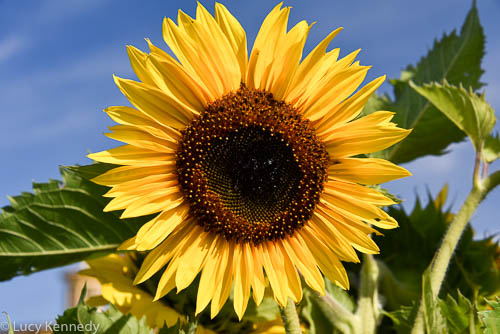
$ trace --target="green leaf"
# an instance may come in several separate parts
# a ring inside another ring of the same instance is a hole
[[[396,205],[388,208],[389,214],[397,220],[400,226],[398,229],[384,231],[384,237],[374,236],[375,241],[382,251],[378,258],[388,269],[381,266],[380,291],[386,301],[386,309],[390,311],[399,309],[403,305],[409,305],[421,288],[421,274],[431,262],[439,246],[453,216],[443,198],[438,201],[429,194],[426,205],[422,205],[422,200],[417,198],[411,213],[406,213],[403,207]],[[495,242],[493,237],[478,239],[469,225],[465,230],[460,240],[449,267],[441,291],[442,295],[451,294],[456,297],[457,288],[466,297],[476,303],[480,297],[488,297],[497,293],[500,289],[500,272],[496,264],[498,242]]]
[[[118,165],[102,163],[97,162],[89,165],[79,166],[78,165],[74,166],[65,166],[64,168],[74,172],[81,177],[87,180],[90,180],[114,168],[119,167]]]
[[[391,312],[384,312],[384,314],[390,318],[393,322],[393,327],[397,334],[405,334],[410,333],[413,326],[414,320],[417,314],[418,308],[418,304],[414,304],[411,306],[401,306],[398,310]]]
[[[154,334],[154,330],[147,326],[145,316],[140,320],[130,315],[125,315],[118,311],[112,303],[107,311],[99,311],[96,307],[91,307],[84,302],[87,289],[86,284],[82,290],[79,302],[76,306],[68,309],[56,319],[56,323],[50,325],[52,331],[64,334],[71,334],[75,333],[82,334]]]
[[[164,326],[158,333],[159,334],[196,334],[197,324],[196,322],[188,322],[182,325],[181,324],[179,319],[177,323],[177,324],[173,326],[169,327]]]
[[[498,133],[494,136],[490,134],[487,138],[486,138],[483,149],[482,154],[482,159],[488,163],[490,163],[500,158],[500,138]]]
[[[496,118],[493,110],[489,104],[485,101],[484,95],[479,96],[470,90],[468,91],[461,86],[457,87],[444,81],[442,85],[437,83],[433,83],[420,86],[416,85],[410,80],[410,86],[427,99],[444,114],[459,128],[469,136],[475,147],[476,151],[481,152],[484,140],[490,133],[496,122]]]
[[[422,284],[422,289],[424,309],[424,316],[426,331],[426,333],[433,334],[448,333],[445,319],[442,316],[438,301],[433,295],[430,279],[430,267],[423,273]]]
[[[377,111],[382,110],[388,105],[392,103],[392,102],[389,96],[385,94],[381,95],[375,93],[370,96],[370,97],[364,107],[362,112],[359,117],[363,117]]]
[[[328,279],[325,278],[325,284],[326,292],[330,297],[334,299],[338,302],[350,312],[355,312],[356,304],[351,295],[345,290],[339,287],[333,283]]]
[[[464,333],[470,326],[471,315],[473,315],[473,311],[474,309],[472,303],[458,291],[458,303],[449,293],[445,300],[439,300],[439,302],[443,315],[447,320],[449,328],[453,330],[453,332],[460,333]]]
[[[300,317],[306,321],[309,325],[308,332],[312,334],[333,333],[343,333],[352,330],[352,326],[356,319],[352,312],[355,306],[353,301],[346,292],[336,287],[326,279],[326,291],[325,296],[320,296],[314,291],[308,288],[304,289],[304,295],[302,303],[301,301]]]
[[[480,318],[484,326],[484,334],[500,334],[500,297],[496,297],[496,301],[486,301],[491,308],[491,310],[489,310],[478,312]]]
[[[107,191],[106,187],[95,184],[78,173],[75,169],[61,168],[62,181],[51,180],[47,183],[33,183],[33,193],[26,193],[10,198],[11,205],[4,208],[0,215],[0,262],[2,266],[0,273],[0,280],[6,280],[16,276],[56,267],[83,260],[91,256],[99,256],[114,251],[124,241],[135,234],[138,229],[143,223],[144,219],[121,220],[117,213],[104,213],[103,209],[109,200],[101,196]],[[101,173],[109,167],[104,164],[92,165],[95,173],[100,168]]]
[[[272,321],[279,317],[280,313],[279,308],[276,303],[272,298],[264,298],[259,306],[252,302],[249,302],[247,309],[244,316],[244,320],[250,321],[256,323],[261,322]]]
[[[107,311],[100,311],[96,308],[92,308],[84,303],[65,311],[63,315],[59,316],[56,321],[50,328],[55,332],[65,334],[72,334],[76,333],[81,334],[152,334],[155,332],[146,325],[145,317],[139,320],[131,315],[125,315],[119,312],[112,304]]]
[[[308,289],[304,289],[303,301],[301,302],[300,317],[304,319],[308,323],[309,327],[309,333],[313,334],[328,333],[335,333],[336,329],[334,325],[334,320],[329,318],[323,310],[326,307],[322,307],[321,303],[315,295],[315,292],[311,291]]]
[[[403,128],[413,128],[412,132],[405,140],[384,152],[383,156],[396,163],[407,162],[426,155],[442,155],[449,144],[463,140],[464,134],[429,102],[410,87],[409,83],[410,79],[418,85],[435,81],[441,82],[445,79],[452,84],[458,85],[460,83],[475,90],[479,89],[482,85],[480,78],[483,72],[481,68],[481,60],[484,54],[484,33],[479,21],[477,9],[474,3],[462,27],[459,35],[454,31],[435,42],[433,47],[426,56],[421,59],[416,66],[408,66],[403,72],[400,80],[390,80],[394,87],[395,101],[385,105],[383,109],[397,112],[393,121]]]

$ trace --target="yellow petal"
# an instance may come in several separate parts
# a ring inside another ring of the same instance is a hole
[[[325,287],[323,278],[317,267],[317,265],[310,251],[301,238],[299,239],[294,236],[283,239],[282,244],[289,257],[301,273],[303,276],[307,284],[313,289],[322,295],[325,295]]]
[[[348,240],[342,235],[338,231],[334,226],[328,222],[327,218],[323,217],[317,209],[316,209],[311,218],[311,221],[303,228],[307,228],[319,238],[323,240],[329,247],[342,261],[359,262],[359,258]]]
[[[148,58],[148,54],[143,52],[136,48],[132,46],[127,46],[127,51],[130,61],[132,67],[139,80],[150,85],[154,85],[154,81],[152,80],[151,76],[146,67],[146,59]]]
[[[356,224],[352,224],[352,221],[349,220],[326,208],[324,209],[318,205],[315,212],[315,216],[322,218],[322,219],[315,222],[326,231],[331,231],[331,233],[336,235],[338,239],[346,240],[355,248],[363,253],[374,254],[379,254],[379,248],[375,243],[368,235],[371,231],[366,229],[358,228],[359,225],[364,223],[360,221]]]
[[[226,92],[239,88],[241,81],[242,81],[241,70],[237,56],[233,51],[233,47],[219,24],[200,2],[198,3],[196,14],[197,21],[200,23],[199,28],[199,34],[201,41],[205,42],[204,46],[206,46],[210,53],[211,57],[219,59],[219,62],[214,65],[219,67],[218,69],[222,77],[225,77],[225,86]]]
[[[267,81],[266,72],[268,72],[271,66],[270,65],[274,59],[274,55],[277,45],[279,45],[282,38],[286,35],[288,18],[290,9],[288,7],[281,9],[282,3],[280,3],[268,14],[261,26],[253,46],[249,61],[246,81],[249,88],[264,88]]]
[[[184,199],[182,194],[179,190],[172,187],[173,188],[161,189],[150,194],[141,196],[141,197],[128,205],[122,214],[120,218],[129,218],[143,216],[155,213],[164,210],[169,210],[169,209],[179,205]]]
[[[373,205],[364,203],[360,201],[354,201],[347,200],[342,196],[334,196],[326,194],[320,198],[320,203],[322,203],[335,212],[337,212],[341,215],[353,219],[365,221],[370,224],[387,229],[396,228],[398,225],[395,219],[391,217],[383,210]]]
[[[125,166],[114,168],[92,179],[92,181],[98,184],[102,185],[111,186],[121,184],[127,182],[138,180],[151,176],[158,175],[164,175],[170,173],[175,169],[175,165],[168,166],[155,166],[151,167],[145,166]]]
[[[134,280],[134,284],[139,284],[147,280],[167,264],[175,254],[179,248],[182,248],[186,240],[186,236],[193,227],[193,222],[187,221],[186,224],[177,227],[166,240],[165,240],[157,247],[148,254],[144,260]]]
[[[176,185],[178,184],[177,179],[177,175],[174,173],[168,173],[166,174],[158,174],[146,176],[141,178],[137,178],[129,181],[124,182],[115,186],[105,194],[102,196],[109,197],[115,197],[119,195],[126,195],[141,194],[145,192]]]
[[[352,120],[360,114],[369,98],[373,93],[385,80],[385,75],[371,81],[346,100],[334,107],[320,119],[318,121],[315,125],[317,134],[321,136],[330,132],[334,128]]]
[[[195,315],[198,315],[202,311],[203,311],[213,297],[215,292],[216,287],[220,279],[217,275],[220,273],[219,268],[219,258],[224,256],[227,262],[227,254],[223,252],[226,241],[218,236],[215,236],[215,238],[210,249],[207,253],[206,261],[203,268],[198,289]]]
[[[253,266],[254,274],[251,278],[252,279],[251,284],[253,292],[253,298],[256,304],[256,305],[260,305],[264,296],[265,289],[266,283],[263,272],[263,268],[262,257],[260,253],[260,247],[247,245],[250,249],[246,251],[251,253],[251,257],[253,262]]]
[[[312,254],[319,265],[320,269],[329,280],[344,289],[349,289],[349,282],[346,271],[333,252],[319,239],[315,235],[304,229],[301,229],[297,234],[304,239]]]
[[[271,70],[266,84],[265,85],[266,90],[272,93],[279,100],[283,100],[286,92],[292,81],[299,64],[310,27],[305,21],[301,21],[288,32],[276,49],[273,62],[270,66]]]
[[[174,96],[184,104],[189,106],[191,110],[199,112],[203,110],[208,102],[207,94],[201,86],[184,71],[174,59],[161,59],[154,55],[152,55],[146,59],[146,67],[151,74],[151,77],[155,84],[163,91],[167,92],[168,95]]]
[[[241,73],[241,78],[243,82],[246,78],[246,73],[248,61],[247,44],[246,34],[240,23],[237,20],[227,9],[223,4],[217,3],[215,5],[215,18],[221,29],[224,33],[232,48],[238,60]]]
[[[136,237],[135,236],[131,238],[122,243],[117,249],[118,250],[135,250],[135,241]]]
[[[122,165],[147,166],[170,165],[175,165],[175,155],[162,153],[137,147],[130,145],[124,145],[119,147],[104,151],[87,155],[87,157],[95,161],[106,163]]]
[[[184,204],[169,210],[163,212],[152,220],[142,226],[137,233],[136,239],[135,241],[137,250],[149,250],[154,248],[170,235],[177,227],[185,221],[189,211],[189,204]]]
[[[150,49],[150,60],[156,60],[167,72],[171,73],[171,77],[175,78],[180,81],[195,94],[196,94],[199,100],[205,102],[205,104],[214,100],[218,97],[212,94],[205,84],[198,77],[198,76],[183,66],[176,60],[166,52],[152,44],[150,40],[146,39]]]
[[[373,153],[389,147],[405,138],[412,131],[396,127],[395,124],[390,121],[395,113],[384,111],[378,111],[359,119],[345,124],[331,131],[326,138],[323,139],[330,157],[337,158],[347,157],[359,154]]]
[[[288,255],[281,242],[276,242],[275,248],[278,256],[284,260],[284,267],[288,283],[288,291],[287,293],[295,303],[299,303],[302,298],[302,288],[299,275],[298,274],[294,264]]]
[[[365,66],[353,66],[340,72],[336,75],[332,76],[329,80],[325,80],[317,91],[315,98],[309,98],[308,103],[301,108],[303,110],[304,116],[314,121],[319,119],[337,106],[341,102],[353,93],[363,81],[369,68]]]
[[[212,282],[216,285],[211,304],[211,318],[213,319],[218,313],[225,303],[230,293],[232,284],[233,270],[233,252],[234,246],[231,242],[225,241],[223,244],[223,255],[219,259],[218,266],[217,281]]]
[[[359,70],[359,66],[351,65],[360,50],[355,51],[343,58],[337,61],[339,50],[337,49],[327,53],[323,59],[316,72],[310,75],[310,82],[306,85],[304,85],[302,90],[295,90],[295,96],[289,97],[287,101],[293,104],[298,109],[302,111],[308,110],[312,104],[325,95],[330,90],[330,86],[335,85],[339,81],[338,79],[344,78]]]
[[[328,176],[337,179],[369,185],[384,183],[411,175],[409,171],[386,160],[374,158],[342,158],[334,160],[334,162],[328,169]]]
[[[319,43],[299,65],[292,81],[285,94],[284,99],[286,101],[295,99],[311,81],[320,68],[326,57],[326,50],[329,44],[333,39],[343,28],[338,28],[330,33],[323,41]]]
[[[434,205],[438,210],[442,208],[443,208],[447,198],[448,188],[448,184],[445,184],[439,193],[436,197],[434,201]]]
[[[234,298],[233,302],[235,311],[240,321],[245,311],[248,303],[250,292],[250,277],[249,270],[253,272],[251,268],[252,263],[250,255],[248,252],[245,244],[236,244],[234,249],[233,266],[235,274],[234,287],[233,294],[234,292]]]
[[[368,187],[353,183],[337,180],[330,180],[324,183],[324,194],[331,195],[337,197],[343,197],[347,200],[358,201],[379,206],[384,206],[396,204],[393,200],[374,189]]]
[[[265,242],[260,245],[261,247],[261,254],[264,267],[266,274],[269,279],[270,284],[273,291],[275,300],[283,307],[286,306],[288,294],[286,273],[284,267],[283,259],[277,255],[275,248],[274,242]]]
[[[164,296],[174,289],[176,285],[175,280],[176,273],[178,272],[178,268],[179,262],[177,261],[171,260],[166,269],[162,275],[158,283],[156,293],[154,298],[155,302]]]
[[[183,129],[192,119],[196,112],[172,97],[166,94],[162,91],[146,84],[131,80],[123,79],[114,76],[115,82],[122,92],[135,107],[157,122],[163,125],[170,126],[176,129]]]
[[[114,132],[105,134],[109,138],[116,140],[141,148],[148,149],[154,151],[168,153],[176,153],[177,147],[178,146],[176,142],[170,141],[165,139],[161,139],[152,135],[138,127],[125,125],[119,125],[109,128]]]
[[[178,21],[179,26],[176,26],[169,18],[164,21],[163,29],[164,39],[174,53],[184,66],[197,75],[198,79],[202,80],[210,91],[219,97],[230,91],[238,88],[241,80],[241,74],[238,62],[230,44],[224,34],[215,20],[199,2],[198,4],[196,21],[192,19],[181,11],[179,12]]]
[[[171,19],[166,18],[163,23],[163,37],[165,41],[187,71],[195,80],[202,82],[212,96],[219,97],[223,95],[224,89],[221,79],[212,65],[206,63],[206,61],[203,57],[207,58],[206,52],[202,50],[199,50],[192,38],[187,34],[186,29],[179,29]]]
[[[175,279],[178,292],[188,287],[193,281],[203,267],[206,259],[207,253],[211,247],[214,240],[213,234],[204,232],[201,228],[197,227],[197,229],[193,231],[193,238],[188,243],[184,252],[178,256],[179,267]]]
[[[138,110],[124,106],[113,106],[104,110],[115,122],[126,125],[137,127],[147,132],[156,137],[174,142],[178,142],[181,136],[180,132],[168,126],[164,125],[158,123],[147,115]]]

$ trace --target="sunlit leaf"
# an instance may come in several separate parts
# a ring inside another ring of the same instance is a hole
[[[476,151],[481,151],[485,139],[490,133],[496,122],[496,118],[493,110],[489,104],[485,100],[484,95],[480,96],[470,90],[468,91],[460,85],[459,87],[450,85],[445,80],[443,84],[436,83],[426,84],[422,86],[418,86],[410,81],[410,86],[427,99],[444,114],[459,128],[469,136],[475,147]]]
[[[482,157],[484,161],[490,163],[500,158],[500,138],[498,133],[495,135],[490,135],[486,138],[483,149],[482,153]]]
[[[99,311],[96,307],[91,307],[84,302],[84,298],[86,294],[86,287],[83,288],[81,295],[80,300],[77,306],[68,309],[56,319],[56,323],[51,325],[52,330],[57,333],[70,334],[70,333],[87,334],[154,334],[154,331],[146,325],[145,317],[140,320],[131,315],[125,315],[120,312],[112,305],[105,311]]]
[[[491,309],[489,310],[479,312],[479,316],[484,326],[484,334],[496,334],[500,333],[500,297],[496,297],[496,301],[487,301],[487,302]]]
[[[443,315],[447,319],[449,327],[455,332],[459,333],[463,333],[470,325],[471,316],[474,310],[472,303],[458,291],[458,303],[449,293],[445,300],[440,300],[439,302]]]
[[[412,133],[404,140],[395,146],[375,155],[379,157],[384,157],[394,162],[399,163],[407,162],[426,155],[442,155],[450,144],[464,139],[464,133],[429,102],[413,90],[409,85],[410,79],[418,85],[435,81],[440,82],[444,80],[456,85],[460,83],[475,90],[482,87],[480,80],[482,74],[481,61],[484,55],[484,43],[485,39],[482,26],[480,24],[477,10],[475,3],[468,14],[459,34],[454,31],[449,34],[445,34],[441,39],[436,41],[427,55],[420,59],[416,66],[409,65],[403,72],[400,79],[391,81],[394,87],[395,100],[385,104],[379,109],[396,111],[393,121],[403,128],[413,129]]]
[[[441,312],[439,305],[438,299],[434,297],[431,285],[430,276],[430,267],[423,273],[422,284],[422,289],[424,317],[426,330],[426,333],[433,334],[444,334],[448,332],[446,321]]]
[[[314,334],[329,333],[341,333],[350,327],[350,323],[355,320],[353,313],[355,306],[354,302],[347,293],[326,280],[326,292],[325,296],[319,296],[316,292],[309,289],[304,289],[304,296],[301,305],[300,315],[306,322],[308,326],[308,333]],[[335,303],[337,311],[340,308],[346,310],[342,314],[350,316],[342,319],[341,314],[332,309],[331,303]]]
[[[195,334],[197,329],[197,323],[195,322],[187,322],[183,324],[181,324],[179,319],[176,325],[170,327],[166,327],[166,326],[159,330],[158,334]]]
[[[33,272],[56,267],[83,260],[88,257],[102,255],[114,251],[125,240],[135,234],[138,229],[145,220],[141,219],[121,220],[117,213],[104,213],[103,209],[109,200],[101,196],[106,192],[107,188],[95,184],[75,171],[61,167],[62,181],[51,180],[47,183],[33,183],[33,193],[26,193],[10,198],[11,205],[4,208],[0,215],[0,262],[2,266],[0,273],[0,280],[6,280],[18,275],[28,274]],[[101,168],[101,172],[108,167],[103,164],[91,168]]]
[[[381,272],[380,292],[386,301],[385,307],[389,311],[397,310],[403,305],[410,305],[412,301],[418,299],[414,296],[420,294],[421,283],[420,278],[422,272],[428,267],[441,243],[442,237],[448,228],[453,215],[449,210],[444,197],[444,191],[435,197],[429,195],[425,206],[418,197],[411,213],[407,213],[402,206],[393,206],[388,209],[390,215],[396,219],[400,225],[399,229],[384,231],[384,236],[373,236],[382,251],[378,258],[385,266]],[[482,297],[488,297],[500,290],[500,273],[495,261],[498,261],[497,244],[491,236],[483,239],[475,238],[473,229],[469,225],[465,230],[455,252],[447,272],[442,288],[443,295],[450,294],[455,295],[458,288],[466,298],[473,300],[473,296]]]

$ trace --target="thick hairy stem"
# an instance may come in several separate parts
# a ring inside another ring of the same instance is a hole
[[[298,316],[296,308],[294,302],[289,298],[287,304],[284,308],[280,308],[280,311],[286,334],[300,334],[302,333]]]
[[[340,303],[327,292],[326,291],[325,296],[318,296],[316,301],[318,306],[325,315],[327,317],[333,320],[333,325],[341,332],[345,334],[358,333],[357,329],[359,321],[358,321],[357,317]]]
[[[464,230],[476,209],[479,204],[493,188],[500,184],[500,171],[497,171],[483,180],[476,183],[476,178],[473,187],[457,215],[456,215],[444,237],[441,245],[437,252],[431,265],[431,286],[434,299],[438,295],[444,279],[450,260]],[[413,327],[412,334],[424,333],[423,304],[421,300],[420,307]]]
[[[358,303],[358,308],[355,315],[359,318],[362,327],[360,333],[367,334],[374,334],[376,331],[377,325],[381,315],[381,307],[378,298],[378,286],[379,268],[373,256],[365,254],[363,257],[363,265],[361,271],[361,282]]]

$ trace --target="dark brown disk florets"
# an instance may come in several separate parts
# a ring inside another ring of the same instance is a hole
[[[179,182],[186,198],[190,204],[190,213],[205,230],[223,235],[226,239],[257,244],[265,240],[279,239],[303,226],[310,218],[322,191],[329,159],[323,144],[319,141],[310,122],[302,117],[300,113],[289,104],[274,100],[272,94],[257,90],[248,89],[243,84],[237,92],[232,92],[213,102],[184,129],[177,153],[177,170]]]

